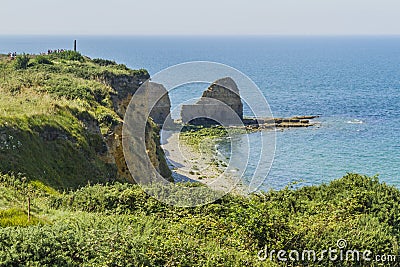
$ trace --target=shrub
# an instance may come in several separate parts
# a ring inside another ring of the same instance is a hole
[[[112,66],[116,69],[120,70],[129,71],[129,68],[124,64],[118,64],[114,61],[102,59],[93,59],[92,61],[96,64],[100,66],[108,67],[106,66]]]
[[[317,252],[330,247],[335,248],[339,239],[347,240],[349,249],[365,250],[370,249],[376,254],[398,254],[398,248],[400,208],[400,190],[380,183],[377,179],[354,174],[349,174],[326,185],[307,187],[294,190],[290,187],[280,191],[272,191],[244,197],[229,194],[211,204],[190,208],[177,208],[161,203],[149,196],[137,185],[121,184],[87,186],[69,193],[48,196],[48,204],[51,208],[63,210],[63,215],[68,214],[74,215],[49,225],[19,229],[0,229],[0,265],[11,265],[16,262],[46,265],[54,264],[63,257],[73,265],[88,266],[101,266],[108,260],[108,266],[123,266],[129,262],[138,266],[273,266],[271,262],[260,262],[257,258],[257,252],[267,246],[269,250],[309,249]],[[338,262],[329,262],[326,257],[320,262],[297,262],[292,266],[336,266]],[[363,266],[361,262],[343,261],[341,266]],[[12,214],[25,214],[15,211],[7,211],[7,215]],[[7,177],[2,180],[9,181],[12,177]],[[161,189],[154,185],[155,192]],[[39,241],[38,245],[29,245]]]
[[[36,57],[35,60],[37,64],[46,64],[51,65],[52,63],[47,57],[40,55]]]
[[[145,69],[141,69],[137,70],[133,70],[130,72],[134,75],[143,76],[146,78],[150,78],[150,76],[147,70]]]
[[[30,58],[28,55],[24,54],[16,57],[14,64],[14,66],[16,70],[26,69],[28,66],[28,65]]]
[[[96,59],[91,60],[96,64],[100,66],[113,66],[118,64],[114,61],[108,60],[98,58]]]
[[[67,60],[75,61],[84,62],[84,58],[79,52],[70,50],[66,50],[68,51],[63,51],[59,53],[56,54],[59,58]]]
[[[91,90],[88,86],[78,83],[74,80],[72,80],[66,77],[61,77],[52,80],[51,84],[45,87],[46,91],[58,97],[64,97],[70,100],[80,99],[89,101],[93,99]]]
[[[124,64],[118,64],[116,67],[116,69],[127,71],[130,69]]]
[[[107,133],[111,128],[119,123],[119,121],[118,116],[114,113],[113,113],[108,109],[102,106],[98,106],[96,110],[95,111],[95,117],[96,119],[99,123],[101,130],[103,134]]]

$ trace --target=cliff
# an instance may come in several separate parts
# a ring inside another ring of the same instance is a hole
[[[164,95],[150,111],[151,120],[148,121],[146,129],[146,146],[150,160],[155,168],[162,176],[171,180],[171,172],[166,162],[163,151],[160,146],[159,126],[156,124],[162,124],[169,114],[171,106],[170,100],[166,90],[163,86],[155,83],[149,82],[151,86],[147,88],[149,101],[151,101],[155,96]],[[128,74],[116,75],[106,71],[95,78],[116,91],[110,95],[114,110],[122,120],[134,93],[144,82],[150,78],[148,74],[143,72],[138,75],[132,74]],[[118,178],[127,180],[133,182],[132,177],[126,164],[122,144],[122,123],[118,123],[105,137],[106,143],[108,148],[107,152],[103,157],[104,161],[108,163],[113,164],[117,167]]]
[[[150,77],[146,70],[131,70],[124,66],[108,60],[96,59],[92,60],[72,51],[42,56],[20,56],[15,59],[0,55],[0,172],[4,173],[11,172],[22,173],[32,180],[39,180],[55,188],[74,188],[90,183],[118,180],[133,182],[125,163],[122,147],[121,131],[125,110],[133,94],[142,83]],[[146,136],[146,141],[149,157],[156,168],[164,177],[170,177],[170,171],[167,166],[163,153],[159,145],[158,127],[149,120]]]

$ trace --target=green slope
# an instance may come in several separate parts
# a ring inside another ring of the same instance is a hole
[[[117,114],[119,101],[132,94],[139,84],[150,77],[146,70],[131,70],[124,66],[108,60],[97,59],[93,60],[71,51],[66,51],[44,56],[30,56],[22,55],[13,60],[5,56],[0,56],[0,173],[17,172],[23,173],[30,179],[39,180],[55,188],[74,188],[92,182],[104,182],[119,179],[126,180],[127,176],[122,178],[117,170],[118,166],[107,158],[107,139],[122,122],[123,114]],[[112,86],[114,81],[128,79],[137,80],[137,83],[121,89]],[[166,166],[162,153],[157,155],[161,166]],[[163,175],[169,175],[169,169],[163,169]],[[157,129],[153,128],[156,134]]]

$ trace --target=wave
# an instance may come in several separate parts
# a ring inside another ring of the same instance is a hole
[[[364,122],[362,120],[354,119],[353,120],[347,121],[347,123],[352,124],[363,124]]]

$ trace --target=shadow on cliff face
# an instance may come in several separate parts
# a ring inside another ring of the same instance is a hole
[[[112,76],[108,75],[104,80],[108,84],[117,92],[112,96],[112,100],[115,110],[122,120],[124,117],[131,100],[136,91],[143,83],[150,84],[150,88],[146,88],[148,93],[147,97],[151,99],[160,95],[163,95],[151,112],[151,118],[148,119],[145,130],[145,142],[147,155],[155,169],[167,180],[172,181],[171,172],[166,162],[164,152],[160,145],[160,129],[157,123],[160,124],[169,116],[171,106],[169,97],[165,88],[161,85],[150,82],[146,82],[149,78],[148,74],[143,74],[138,77],[125,75],[121,76]],[[123,149],[122,131],[123,125],[120,123],[113,127],[112,130],[105,138],[107,146],[107,153],[102,157],[105,162],[116,165],[118,179],[134,183],[135,182],[127,165]],[[147,175],[144,170],[142,175]]]

